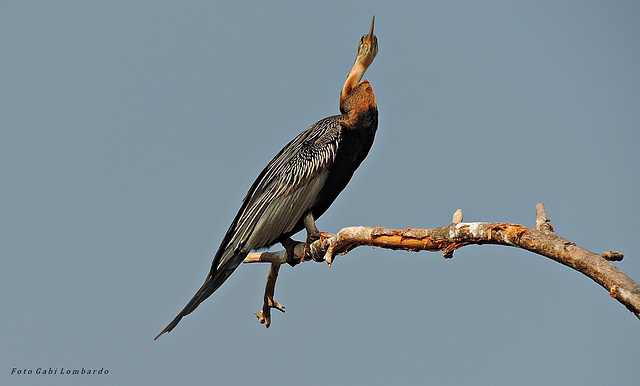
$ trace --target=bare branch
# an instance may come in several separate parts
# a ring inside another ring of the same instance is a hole
[[[550,220],[547,215],[545,209],[544,205],[541,201],[540,203],[536,204],[536,229],[543,231],[554,232],[553,226],[550,224]]]
[[[395,250],[418,251],[442,251],[445,258],[451,258],[454,250],[469,245],[491,244],[518,247],[549,258],[584,274],[606,289],[611,296],[627,307],[636,317],[640,318],[640,286],[609,261],[622,261],[622,253],[608,251],[601,255],[592,252],[554,234],[543,206],[542,202],[536,206],[536,229],[517,224],[480,222],[462,223],[462,213],[455,212],[453,224],[431,229],[412,229],[398,230],[381,227],[350,227],[344,228],[334,235],[323,234],[321,238],[310,245],[311,255],[322,257],[330,266],[336,255],[342,255],[359,246],[370,246]],[[285,309],[273,305],[273,293],[277,271],[272,275],[273,267],[286,262],[286,255],[284,251],[275,252],[251,253],[244,262],[268,262],[272,263],[265,293],[265,303],[259,317],[269,318],[269,308]],[[304,243],[299,243],[295,249],[296,257],[302,257],[304,250]],[[267,328],[270,320],[266,319]]]
[[[452,224],[458,224],[462,222],[463,218],[463,214],[461,209],[457,209],[453,216],[452,220]],[[453,256],[454,250],[447,250],[449,251],[445,251],[442,255],[442,257],[446,259],[450,259],[454,257]]]

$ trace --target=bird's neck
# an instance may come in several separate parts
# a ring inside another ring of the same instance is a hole
[[[340,109],[341,113],[349,115],[347,119],[344,123],[350,122],[354,124],[357,120],[358,115],[372,108],[377,108],[376,98],[373,89],[368,80],[360,81],[367,69],[370,62],[365,63],[357,58],[348,74],[340,94]]]
[[[345,94],[341,94],[340,105],[340,109],[341,113],[346,114],[347,118],[342,123],[348,126],[356,126],[360,116],[366,113],[372,109],[377,109],[377,104],[375,95],[372,87],[368,80],[363,81],[358,83],[349,90],[349,93]]]
[[[346,79],[340,94],[340,103],[341,107],[345,98],[353,92],[354,87],[359,83],[367,69],[361,61],[356,60],[351,69]]]

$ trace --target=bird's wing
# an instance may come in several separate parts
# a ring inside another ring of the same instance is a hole
[[[312,206],[327,177],[328,170],[335,159],[341,136],[341,128],[340,121],[343,116],[333,116],[320,121],[303,132],[281,150],[260,174],[250,189],[237,215],[226,234],[214,258],[210,272],[202,286],[183,309],[155,339],[174,328],[184,316],[192,312],[203,301],[220,287],[244,259],[250,250],[271,245],[283,234],[290,232]]]
[[[328,170],[335,159],[341,136],[340,115],[323,119],[304,131],[282,149],[269,163],[258,177],[250,189],[234,221],[230,227],[212,264],[212,272],[221,269],[234,269],[242,261],[234,262],[227,266],[230,259],[239,252],[247,252],[254,249],[270,246],[282,235],[291,231],[313,204],[328,175]]]

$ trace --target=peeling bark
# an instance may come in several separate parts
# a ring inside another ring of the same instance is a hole
[[[342,255],[359,246],[370,246],[395,250],[418,251],[441,251],[444,258],[453,258],[453,251],[468,245],[492,244],[518,247],[549,258],[584,274],[606,289],[610,295],[621,303],[638,318],[640,318],[640,286],[609,261],[621,261],[623,256],[619,252],[606,251],[602,255],[594,253],[554,234],[543,204],[539,203],[536,207],[536,229],[517,224],[477,222],[462,223],[462,213],[459,209],[454,215],[452,224],[434,229],[413,229],[397,230],[378,226],[374,228],[361,226],[344,228],[334,235],[323,234],[321,238],[310,245],[311,257],[319,258],[331,265],[337,255]],[[245,259],[244,263],[259,262],[268,262],[272,264],[268,277],[262,311],[256,313],[260,322],[270,327],[270,309],[275,308],[284,312],[284,307],[275,301],[273,297],[279,266],[286,263],[286,251],[273,252],[252,253]],[[304,243],[299,243],[295,249],[296,257],[302,258],[304,253]]]

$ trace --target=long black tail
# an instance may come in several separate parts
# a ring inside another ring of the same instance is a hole
[[[228,267],[221,267],[221,269],[210,273],[204,283],[188,303],[176,317],[166,326],[164,330],[153,339],[156,340],[165,333],[169,332],[175,328],[182,318],[195,310],[201,303],[215,292],[227,279],[244,259],[248,253],[240,253],[232,258],[228,263]]]

